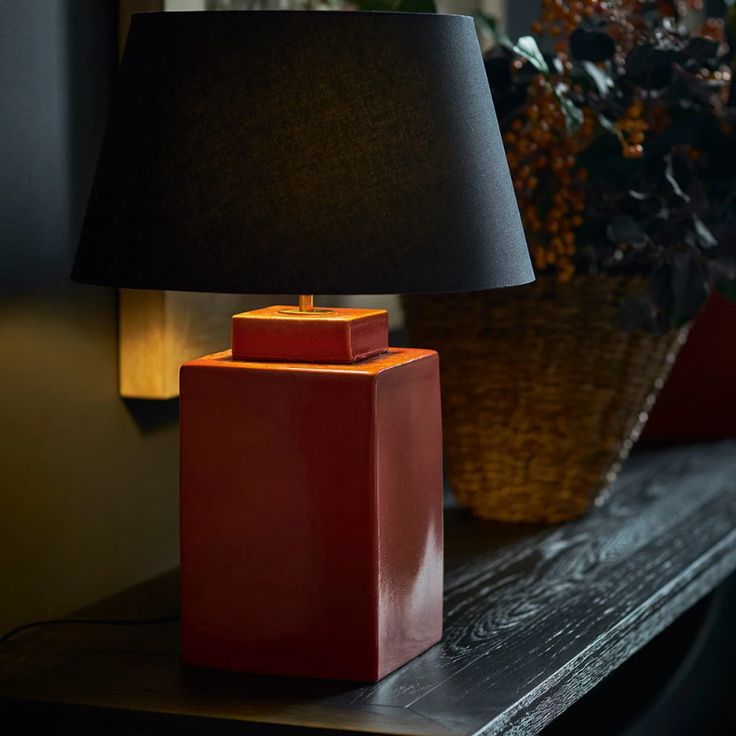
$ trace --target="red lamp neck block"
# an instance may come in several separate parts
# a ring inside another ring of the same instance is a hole
[[[386,310],[337,308],[311,312],[299,312],[292,306],[279,305],[234,315],[232,319],[232,356],[234,360],[249,361],[273,361],[303,363],[340,363],[351,364],[385,353],[388,348],[388,314]]]

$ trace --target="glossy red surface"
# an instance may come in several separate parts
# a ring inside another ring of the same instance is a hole
[[[237,360],[300,361],[327,363],[353,363],[386,351],[388,347],[388,314],[385,310],[367,309],[330,308],[329,313],[317,311],[294,314],[295,306],[273,306],[236,315],[232,318],[232,355]]]
[[[380,679],[441,639],[443,570],[441,428],[438,358],[433,351],[392,349],[386,354],[351,365],[233,361],[229,351],[186,363],[181,369],[181,497],[182,651],[185,664],[257,673],[367,681]]]
[[[696,319],[689,336],[651,413],[643,434],[644,439],[663,441],[684,441],[713,440],[736,436],[736,303],[728,301],[720,294],[714,293],[703,311]]]

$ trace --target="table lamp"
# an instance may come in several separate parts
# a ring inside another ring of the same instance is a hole
[[[181,430],[180,507],[182,658],[187,665],[265,674],[376,681],[436,643],[442,636],[442,502],[441,417],[437,354],[429,350],[388,347],[386,311],[314,307],[311,295],[470,291],[531,282],[533,274],[472,19],[464,16],[392,13],[248,11],[140,14],[133,17],[72,276],[86,283],[128,288],[301,295],[296,303],[234,315],[231,349],[185,363],[180,372]]]

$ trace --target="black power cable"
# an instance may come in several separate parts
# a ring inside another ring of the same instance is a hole
[[[0,646],[23,631],[37,627],[57,625],[82,624],[108,626],[128,626],[151,625],[168,623],[172,623],[180,619],[180,615],[175,615],[166,617],[154,618],[128,619],[87,619],[77,618],[55,619],[44,620],[27,623],[16,627],[8,631],[0,637]]]

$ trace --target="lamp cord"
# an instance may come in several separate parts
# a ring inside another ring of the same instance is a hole
[[[80,624],[112,626],[127,626],[152,625],[176,622],[180,619],[179,614],[165,617],[133,619],[89,619],[77,618],[55,619],[36,621],[24,624],[9,630],[0,637],[0,645],[4,644],[21,632],[33,628],[55,625]]]

